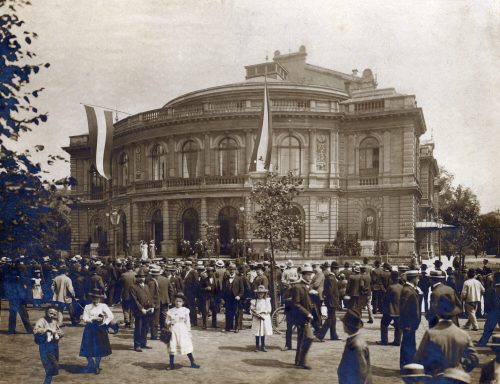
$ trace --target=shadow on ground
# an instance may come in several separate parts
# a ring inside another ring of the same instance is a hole
[[[156,370],[165,371],[167,368],[168,364],[166,363],[158,363],[140,362],[133,362],[132,365],[140,367],[147,370]]]
[[[281,368],[295,368],[295,365],[290,363],[286,363],[278,360],[270,359],[244,359],[240,361],[246,364],[260,367]]]
[[[66,364],[60,364],[59,367],[60,369],[73,374],[82,374],[87,373],[86,370],[86,365]]]

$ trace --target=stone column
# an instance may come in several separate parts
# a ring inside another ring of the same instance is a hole
[[[201,198],[200,219],[200,223],[199,221],[200,229],[200,237],[203,239],[207,238],[206,237],[206,230],[203,226],[202,224],[206,222],[208,223],[208,222],[207,201],[205,197]]]
[[[310,128],[309,133],[309,173],[316,173],[316,130]]]
[[[204,141],[204,175],[208,177],[211,173],[210,167],[211,163],[210,158],[210,136],[207,134],[205,134]]]
[[[170,250],[169,248],[169,244],[171,241],[170,231],[169,208],[168,200],[163,200],[162,202],[162,206],[161,213],[162,211],[163,233],[163,240],[161,244],[161,254],[164,256],[168,255]]]
[[[249,170],[251,159],[253,148],[252,131],[250,130],[245,130],[245,173],[249,172]]]

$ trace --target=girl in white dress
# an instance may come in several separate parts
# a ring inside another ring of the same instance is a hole
[[[270,316],[272,308],[270,298],[266,296],[268,291],[264,285],[260,285],[255,291],[256,299],[252,299],[250,308],[252,315],[252,330],[255,336],[256,347],[255,352],[259,352],[259,338],[260,340],[260,351],[267,352],[265,348],[265,336],[273,334],[272,327],[271,316]]]
[[[193,347],[191,334],[190,315],[189,317],[190,310],[183,306],[186,301],[185,296],[181,293],[177,293],[174,297],[174,307],[167,311],[166,325],[172,333],[170,341],[167,345],[169,354],[169,363],[170,369],[174,369],[174,361],[175,355],[179,354],[182,355],[187,354],[191,364],[191,368],[199,368],[200,366],[195,363],[192,352],[193,352]]]

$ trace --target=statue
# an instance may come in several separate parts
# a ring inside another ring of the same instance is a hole
[[[368,239],[372,239],[376,236],[374,236],[375,231],[374,226],[375,228],[375,221],[373,216],[369,215],[370,216],[367,216],[365,221],[366,229],[366,238]]]

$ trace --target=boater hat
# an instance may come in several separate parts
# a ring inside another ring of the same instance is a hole
[[[267,290],[264,285],[259,285],[257,289],[253,291],[256,293],[266,293],[268,292],[268,288]]]
[[[218,259],[215,263],[216,267],[224,267],[224,263],[223,261],[219,259],[219,261]]]
[[[424,366],[420,364],[412,363],[413,364],[408,364],[403,366],[401,373],[401,378],[417,378],[422,380],[429,381],[427,380],[433,377],[430,375],[425,374]]]
[[[105,298],[106,297],[102,294],[100,289],[98,288],[94,288],[88,295],[88,296],[93,297],[101,298]]]

